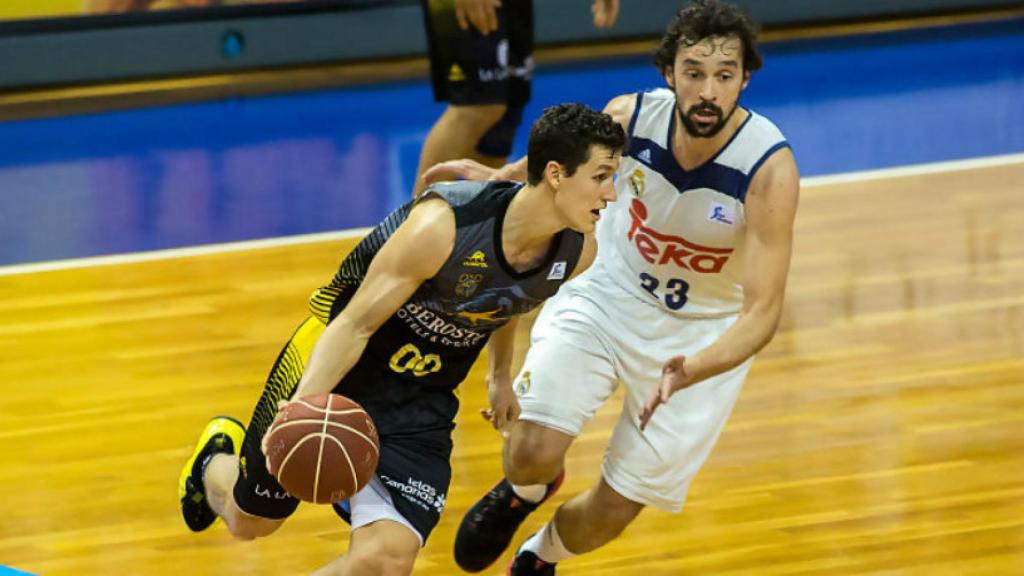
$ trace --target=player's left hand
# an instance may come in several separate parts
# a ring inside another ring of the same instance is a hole
[[[667,403],[671,395],[676,391],[693,384],[692,374],[688,373],[685,356],[679,355],[670,359],[663,365],[661,379],[658,387],[645,405],[640,416],[640,429],[643,430],[649,422],[656,408],[661,404]]]
[[[494,429],[504,433],[505,429],[517,421],[521,410],[510,380],[502,382],[495,382],[488,380],[488,394],[490,409],[481,409],[481,415],[490,422]]]
[[[593,15],[593,22],[595,27],[603,29],[612,27],[616,21],[619,11],[619,0],[593,0],[591,11]]]

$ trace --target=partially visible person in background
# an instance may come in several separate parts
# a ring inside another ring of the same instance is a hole
[[[118,13],[187,8],[198,8],[231,5],[260,4],[284,2],[294,2],[300,0],[83,0],[83,13],[90,14]]]
[[[418,178],[426,168],[443,161],[459,158],[471,158],[491,167],[504,165],[510,153],[516,131],[521,121],[523,109],[530,99],[534,33],[532,0],[422,0],[428,40],[434,96],[436,101],[447,101],[449,105],[430,130],[422,149],[414,192],[416,196],[427,186]],[[599,28],[609,28],[616,22],[620,0],[592,0],[593,24]]]

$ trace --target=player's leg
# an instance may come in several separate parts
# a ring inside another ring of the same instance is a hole
[[[510,576],[519,576],[553,574],[554,565],[560,560],[596,549],[614,539],[639,515],[644,505],[624,497],[602,480],[594,487],[577,495],[559,507],[551,521],[524,542],[518,551],[509,570]]]
[[[274,532],[296,508],[298,501],[284,490],[268,471],[260,445],[263,437],[276,415],[278,401],[291,397],[301,376],[303,368],[325,325],[318,320],[310,317],[301,325],[283,349],[270,373],[263,393],[255,409],[247,429],[232,419],[214,419],[204,432],[196,451],[184,468],[179,486],[183,516],[192,531],[205,530],[218,516],[224,519],[230,532],[237,538],[247,540]],[[216,422],[230,441],[217,441],[218,436],[208,434]]]
[[[752,361],[674,394],[668,403],[659,407],[644,431],[639,430],[639,415],[646,400],[658,384],[663,359],[682,353],[689,356],[706,347],[731,325],[733,318],[701,320],[643,318],[643,309],[636,309],[627,316],[636,323],[633,331],[625,324],[615,345],[623,353],[622,375],[627,388],[624,408],[612,436],[602,467],[602,478],[594,488],[564,504],[556,513],[555,520],[525,542],[517,555],[513,575],[537,574],[561,560],[596,549],[618,536],[647,504],[673,513],[681,510],[691,481],[705,461],[727,420]]]
[[[362,574],[371,575],[402,575],[410,573],[417,554],[440,519],[451,477],[450,455],[451,441],[448,431],[436,431],[398,438],[385,436],[381,439],[381,455],[376,476],[361,490],[346,502],[334,504],[335,511],[352,526],[353,531],[349,551],[324,568],[318,575]]]
[[[455,560],[465,571],[476,572],[484,569],[495,561],[509,545],[519,525],[559,488],[565,452],[585,424],[616,387],[615,369],[598,326],[593,321],[590,315],[599,313],[593,303],[573,295],[571,290],[564,290],[548,302],[534,325],[531,345],[522,370],[514,383],[522,412],[506,443],[504,463],[506,476],[466,513],[459,528],[455,543]]]
[[[406,576],[411,573],[420,545],[419,537],[406,526],[390,520],[380,520],[352,531],[348,552],[313,573],[314,576]]]
[[[491,167],[499,167],[505,164],[506,158],[486,156],[477,152],[477,144],[491,128],[504,116],[506,109],[505,104],[450,104],[431,128],[424,142],[417,170],[417,180],[414,186],[414,194],[418,195],[427,185],[419,180],[419,175],[435,164],[449,160],[461,158],[471,158]]]
[[[474,28],[464,31],[458,28],[451,4],[423,2],[430,56],[432,80],[435,100],[450,103],[429,132],[422,149],[413,194],[421,192],[425,186],[418,176],[435,163],[458,158],[471,158],[494,167],[504,164],[510,151],[516,129],[521,119],[523,100],[521,96],[522,89],[509,87],[517,71],[526,71],[525,67],[517,65],[517,53],[510,50],[510,39],[516,47],[523,43],[518,40],[525,32],[532,38],[532,25],[527,31],[519,30],[523,23],[519,8],[503,6],[498,9],[499,29],[483,37]]]
[[[378,477],[374,476],[371,482],[349,500],[334,507],[351,524],[353,529],[348,552],[315,572],[313,576],[370,575],[403,575],[410,574],[417,555],[425,539],[413,524],[396,509],[393,498]]]

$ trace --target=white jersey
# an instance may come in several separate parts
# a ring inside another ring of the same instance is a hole
[[[678,164],[670,148],[676,117],[676,100],[673,91],[662,89],[637,95],[636,109],[629,125],[630,147],[621,160],[616,185],[619,200],[608,205],[597,226],[598,256],[589,274],[605,274],[624,290],[675,314],[687,317],[727,316],[738,313],[742,307],[745,223],[744,203],[749,183],[762,163],[777,150],[789,145],[777,127],[764,117],[752,112],[729,142],[715,156],[699,167],[687,172]]]

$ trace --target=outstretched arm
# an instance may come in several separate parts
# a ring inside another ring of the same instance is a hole
[[[641,415],[641,427],[645,426],[656,407],[668,400],[672,393],[738,366],[764,347],[773,337],[780,319],[791,255],[793,228],[799,193],[799,176],[791,151],[785,148],[775,153],[756,174],[747,194],[745,205],[747,224],[745,247],[745,276],[743,281],[744,301],[739,318],[716,342],[689,358],[678,355],[665,363],[659,388],[648,401]]]
[[[510,180],[523,182],[527,181],[528,157],[524,156],[517,161],[496,169],[470,159],[459,159],[438,163],[424,171],[421,177],[425,184],[430,184],[442,181],[452,181],[460,179],[481,181],[494,180]],[[627,131],[629,122],[636,104],[636,94],[629,94],[616,97],[607,104],[603,111],[608,114]]]

